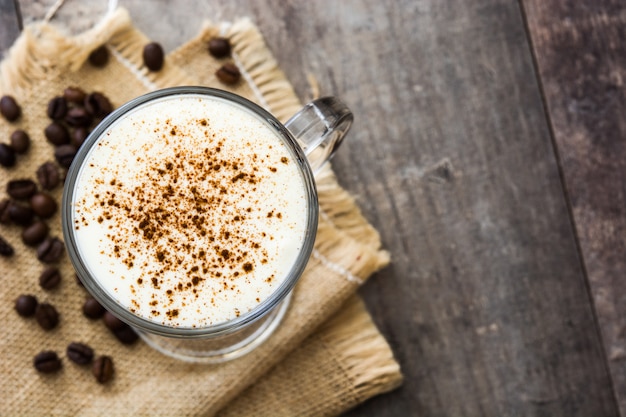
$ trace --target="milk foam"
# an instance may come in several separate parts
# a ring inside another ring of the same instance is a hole
[[[302,247],[307,223],[307,197],[304,179],[292,154],[275,132],[255,116],[220,99],[194,95],[162,98],[134,109],[110,126],[90,151],[78,175],[74,201],[73,221],[78,249],[90,272],[109,295],[135,314],[158,323],[176,327],[201,327],[226,321],[248,312],[271,295],[289,273]]]

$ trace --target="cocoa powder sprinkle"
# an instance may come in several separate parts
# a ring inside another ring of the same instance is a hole
[[[141,267],[141,278],[134,278],[137,285],[161,289],[161,297],[151,301],[145,311],[154,317],[161,316],[160,320],[175,320],[180,314],[178,307],[187,302],[185,297],[197,298],[199,292],[205,291],[205,281],[215,282],[213,295],[205,299],[213,301],[221,290],[239,291],[234,283],[243,279],[267,261],[270,256],[260,243],[266,239],[271,229],[259,229],[258,224],[268,218],[273,222],[281,221],[283,215],[276,211],[267,211],[267,202],[255,208],[257,185],[261,190],[278,170],[259,155],[229,153],[224,139],[207,139],[206,146],[192,151],[177,141],[186,139],[186,127],[168,119],[162,125],[154,129],[154,134],[163,140],[163,136],[178,136],[168,141],[171,157],[150,163],[135,179],[117,179],[118,172],[108,171],[91,196],[94,206],[87,207],[86,199],[78,202],[79,210],[96,215],[89,219],[114,228],[106,237],[111,257],[118,258],[130,269]],[[211,123],[205,119],[198,119],[194,125],[206,129],[204,137],[215,138],[216,132],[211,131]],[[162,277],[169,273],[180,274],[180,282],[164,281]],[[290,158],[278,155],[272,163],[290,164]],[[243,196],[251,206],[238,206]],[[273,276],[260,278],[269,283],[275,280]],[[137,309],[141,308],[138,301],[134,300]],[[173,304],[175,300],[182,300],[182,304]]]

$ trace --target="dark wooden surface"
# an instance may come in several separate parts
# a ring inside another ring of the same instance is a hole
[[[361,291],[374,318],[396,354],[405,375],[405,384],[394,392],[377,397],[346,414],[350,416],[527,416],[617,416],[626,408],[626,295],[621,291],[626,270],[623,233],[626,228],[624,85],[626,65],[626,6],[617,1],[599,0],[433,0],[385,2],[374,0],[296,2],[277,0],[204,1],[201,10],[192,2],[121,0],[141,30],[171,50],[196,33],[203,20],[232,20],[240,16],[252,17],[303,101],[310,97],[308,74],[315,76],[323,93],[341,96],[352,108],[357,119],[350,137],[333,163],[342,184],[351,191],[392,254],[393,264],[373,277]],[[4,51],[18,33],[17,19],[11,20],[12,0],[0,0],[0,49]],[[55,19],[76,30],[90,14],[83,3],[68,0]],[[54,1],[20,0],[24,21],[42,18]]]

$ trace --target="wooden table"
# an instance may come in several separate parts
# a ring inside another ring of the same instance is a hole
[[[387,2],[377,0],[323,1],[204,1],[201,9],[192,2],[121,0],[141,31],[171,50],[195,34],[204,19],[219,21],[251,16],[303,100],[310,98],[309,73],[318,80],[322,93],[338,95],[350,104],[357,120],[349,139],[333,164],[342,184],[353,193],[367,217],[381,233],[384,246],[392,253],[393,264],[370,279],[361,292],[374,318],[396,354],[406,378],[403,388],[373,399],[347,414],[351,416],[528,415],[571,416],[609,416],[626,414],[626,296],[626,215],[626,93],[626,3],[613,0],[407,0]],[[6,50],[19,32],[13,0],[0,0],[0,50]],[[23,20],[41,19],[54,1],[19,0]],[[85,17],[77,1],[68,1],[55,18],[76,29]]]

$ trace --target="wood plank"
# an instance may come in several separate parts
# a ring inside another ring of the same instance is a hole
[[[621,414],[626,415],[626,288],[626,246],[624,242],[626,226],[626,125],[623,120],[626,109],[625,78],[626,74],[626,4],[616,1],[576,2],[560,0],[523,0],[524,6],[555,141],[558,151],[582,253],[602,334]]]
[[[19,35],[21,28],[21,17],[19,13],[18,3],[12,0],[2,0],[0,3],[0,52],[4,52],[11,46],[13,42]]]
[[[170,50],[194,34],[203,19],[228,20],[249,15],[258,26],[302,99],[309,95],[307,74],[316,76],[324,93],[341,95],[353,109],[357,118],[351,136],[333,163],[343,185],[353,193],[392,254],[394,263],[366,284],[362,292],[375,319],[397,355],[407,379],[401,389],[369,401],[348,416],[471,415],[617,415],[617,410],[569,215],[518,3],[502,0],[399,1],[391,4],[374,0],[287,2],[278,0],[217,2],[207,0],[201,13],[184,2],[158,1],[121,0],[141,30]],[[41,8],[52,1],[21,0],[23,13],[31,18],[42,17]]]
[[[292,20],[306,35],[289,34],[308,48],[277,49],[282,60],[308,63],[319,70],[321,84],[346,95],[355,108],[358,127],[354,141],[346,143],[352,152],[339,154],[335,167],[378,228],[394,257],[394,264],[368,284],[363,292],[380,326],[392,342],[408,376],[402,390],[371,401],[352,415],[493,415],[508,414],[587,415],[616,413],[602,354],[568,216],[518,7],[507,2],[448,2],[408,3],[392,9],[378,3],[361,3],[357,11],[329,6],[322,32],[302,23],[314,12],[305,9]]]

